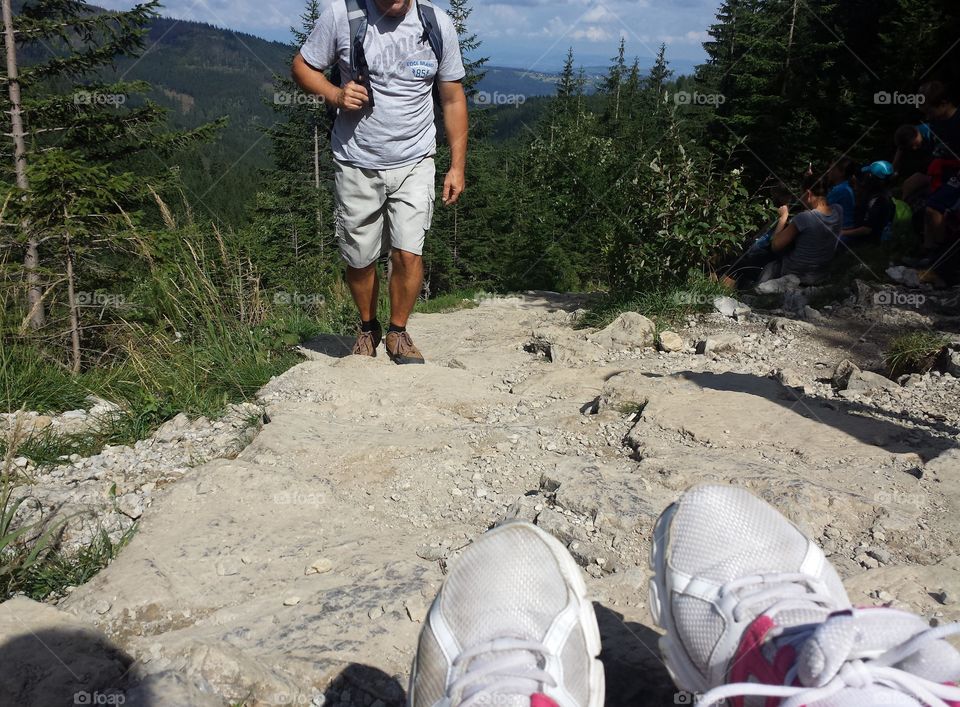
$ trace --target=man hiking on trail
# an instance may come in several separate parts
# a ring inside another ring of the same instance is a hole
[[[430,229],[436,192],[435,173],[436,132],[433,95],[435,84],[451,151],[451,166],[443,184],[443,204],[454,205],[464,190],[468,124],[466,99],[462,83],[465,72],[454,25],[448,15],[425,0],[332,0],[293,62],[293,77],[302,90],[319,96],[338,111],[331,138],[335,169],[336,231],[342,257],[347,263],[347,280],[362,321],[353,354],[374,357],[384,333],[376,317],[379,285],[376,269],[377,260],[392,248],[392,274],[390,280],[391,317],[386,337],[386,353],[397,364],[424,364],[424,359],[405,330],[424,281],[422,255],[426,232]],[[339,86],[328,80],[322,72],[334,66],[339,67]]]

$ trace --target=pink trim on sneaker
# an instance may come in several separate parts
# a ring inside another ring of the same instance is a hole
[[[777,626],[772,618],[762,614],[749,626],[742,638],[730,669],[729,683],[755,682],[768,685],[784,685],[787,673],[797,660],[796,650],[790,645],[783,646],[776,654],[772,663],[764,655],[763,648],[769,632]],[[764,707],[776,707],[782,702],[780,698],[768,697]],[[746,697],[740,696],[731,699],[732,707],[743,707]],[[799,687],[799,682],[795,680],[795,685]]]
[[[559,707],[555,701],[547,696],[539,693],[531,696],[531,707]]]
[[[960,707],[960,702],[946,701],[946,704],[950,707]],[[943,684],[950,687],[956,687],[960,686],[960,684],[953,682],[948,682]]]

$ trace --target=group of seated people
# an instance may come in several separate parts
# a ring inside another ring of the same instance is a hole
[[[846,157],[837,160],[821,177],[811,166],[804,178],[799,194],[792,193],[782,185],[772,193],[779,209],[777,222],[724,272],[727,283],[743,289],[771,279],[794,275],[804,284],[817,285],[827,278],[830,264],[838,252],[855,249],[865,244],[914,239],[922,233],[916,258],[904,258],[904,264],[920,269],[920,281],[938,285],[955,284],[960,278],[960,116],[956,100],[945,83],[933,80],[920,88],[926,122],[918,126],[906,124],[895,133],[897,152],[892,161],[877,161],[862,167]]]

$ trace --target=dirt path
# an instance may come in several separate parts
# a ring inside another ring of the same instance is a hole
[[[417,632],[447,565],[471,539],[506,516],[530,517],[568,543],[585,569],[601,620],[610,704],[673,705],[673,690],[655,654],[655,632],[647,610],[647,537],[658,512],[688,485],[705,479],[738,482],[762,493],[823,542],[860,603],[893,602],[939,620],[959,618],[960,566],[956,522],[960,493],[956,430],[942,422],[865,414],[871,402],[823,400],[770,379],[771,357],[799,362],[807,330],[788,340],[758,320],[741,331],[742,340],[762,342],[771,356],[712,356],[601,349],[565,325],[579,303],[571,297],[533,296],[483,301],[477,309],[416,317],[410,329],[432,363],[423,367],[396,367],[385,359],[342,358],[345,342],[329,339],[313,343],[310,358],[262,390],[271,421],[239,458],[198,467],[155,501],[131,544],[111,566],[59,606],[99,628],[137,660],[138,700],[149,705],[247,704],[336,704],[381,707],[402,702]],[[558,364],[524,350],[535,329],[546,337],[567,338],[577,355]]]

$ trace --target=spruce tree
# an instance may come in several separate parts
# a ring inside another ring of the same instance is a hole
[[[274,82],[273,93],[267,100],[277,114],[277,122],[263,131],[270,140],[273,166],[264,172],[265,187],[257,194],[252,225],[253,248],[257,250],[268,277],[267,286],[293,289],[306,285],[315,290],[325,289],[339,263],[334,236],[333,198],[331,193],[332,161],[329,137],[333,119],[320,98],[303,93],[289,77],[277,76]],[[308,0],[301,16],[301,26],[290,28],[299,48],[307,40],[322,12],[320,0]]]
[[[498,156],[485,139],[490,125],[485,110],[473,110],[470,117],[469,135],[470,143],[467,166],[467,190],[456,205],[446,209],[438,204],[434,212],[433,227],[426,246],[426,272],[425,293],[430,296],[490,282],[491,272],[490,259],[495,256],[497,247],[485,222],[489,214],[500,213],[499,205],[503,200],[504,186],[494,166]],[[468,21],[473,11],[468,0],[451,0],[449,13],[456,30],[466,73],[463,83],[469,102],[475,95],[485,75],[483,68],[489,58],[477,55],[482,43],[469,29]],[[450,153],[448,144],[440,144],[437,155],[438,175],[445,175],[450,163]]]
[[[739,156],[756,181],[794,176],[806,163],[826,161],[839,145],[850,144],[844,128],[851,107],[838,72],[849,59],[835,24],[836,3],[820,0],[798,3],[793,0],[729,0],[721,6],[717,23],[709,30],[712,40],[705,44],[709,62],[697,74],[704,91],[720,96],[708,128],[712,139],[721,151],[734,141],[744,144]]]
[[[644,86],[651,98],[655,98],[661,96],[674,73],[669,67],[666,57],[666,45],[661,43],[655,62],[646,79]],[[637,64],[635,62],[631,77],[637,68]]]
[[[468,28],[468,22],[473,10],[468,0],[449,0],[450,9],[449,13],[458,36],[460,50],[463,57],[466,75],[463,81],[465,91],[469,100],[475,95],[479,82],[483,80],[485,73],[483,69],[490,58],[474,56],[482,44],[475,33],[471,33]]]
[[[600,89],[607,97],[607,107],[605,117],[610,122],[617,123],[620,118],[623,82],[627,73],[625,54],[625,39],[621,37],[617,55],[611,61],[612,63],[607,75],[601,83]]]
[[[65,309],[69,332],[71,368],[78,371],[81,365],[81,337],[84,315],[76,296],[82,283],[108,276],[104,270],[120,266],[115,255],[122,247],[126,226],[135,224],[140,206],[151,196],[151,188],[142,171],[135,175],[137,157],[144,154],[169,155],[188,145],[211,138],[219,126],[211,123],[191,132],[164,131],[165,111],[141,96],[150,88],[144,83],[110,79],[110,69],[117,57],[135,55],[143,50],[148,23],[156,17],[157,1],[146,2],[126,11],[106,12],[74,0],[40,0],[24,3],[16,16],[7,2],[4,6],[7,94],[1,101],[4,112],[11,116],[11,142],[4,145],[5,161],[12,169],[4,175],[3,189],[18,228],[5,221],[4,238],[24,248],[24,268],[28,285],[27,316],[35,329],[43,326],[51,309]],[[59,306],[61,287],[67,290],[65,307]],[[154,186],[167,179],[154,174]],[[23,55],[34,59],[21,67]]]

